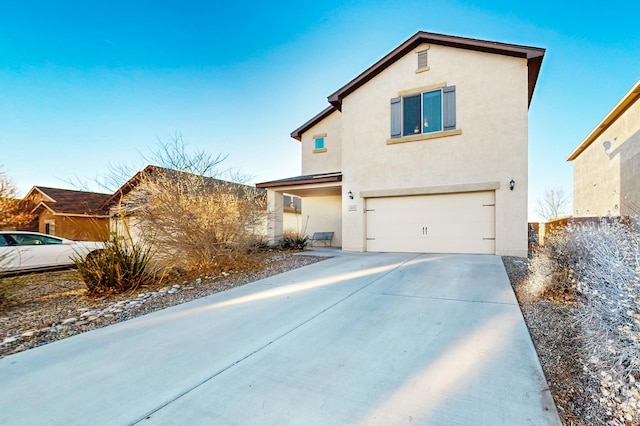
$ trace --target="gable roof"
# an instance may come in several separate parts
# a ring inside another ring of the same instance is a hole
[[[103,213],[102,204],[112,195],[101,193],[54,188],[38,186],[34,186],[23,199],[28,199],[31,194],[39,193],[43,196],[43,200],[32,210],[35,211],[43,207],[54,213],[61,214],[71,214],[94,215]]]
[[[640,98],[640,79],[634,85],[597,125],[568,157],[566,161],[573,161],[613,123],[629,108]]]
[[[191,173],[176,170],[152,165],[148,165],[142,170],[137,173],[110,196],[108,198],[103,204],[103,208],[107,209],[138,186],[146,177],[161,176],[165,176],[176,179],[181,176],[198,176]],[[234,182],[225,181],[211,177],[203,176],[207,184],[215,185],[220,184],[231,184],[237,186],[238,194],[243,193],[248,189],[255,189],[254,187]],[[266,193],[266,191],[259,189],[258,194]]]
[[[528,71],[528,104],[530,105],[544,55],[546,49],[461,37],[419,31],[399,46],[344,86],[329,96],[328,100],[331,106],[292,132],[291,137],[300,141],[303,133],[336,110],[341,111],[343,99],[351,93],[375,77],[399,59],[421,44],[426,43],[516,57],[527,59]]]

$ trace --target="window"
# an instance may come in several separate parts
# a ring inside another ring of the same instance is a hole
[[[58,244],[62,244],[62,240],[57,238],[49,237],[43,235],[27,234],[22,234],[18,233],[12,235],[17,244],[21,246],[30,245],[41,245]]]
[[[314,154],[323,153],[327,151],[325,144],[325,139],[327,136],[326,132],[321,134],[317,134],[313,136],[314,144],[314,148],[313,152]]]
[[[456,128],[455,86],[448,86],[441,89],[431,90],[407,96],[391,99],[391,138],[395,138],[438,132],[446,130],[452,130]]]
[[[45,222],[45,234],[54,235],[55,235],[55,221],[53,220],[48,220],[46,221]]]

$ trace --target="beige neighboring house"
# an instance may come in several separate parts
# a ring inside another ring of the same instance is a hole
[[[133,198],[137,198],[136,193],[140,188],[140,184],[144,182],[145,177],[158,172],[169,174],[185,173],[156,166],[150,165],[136,174],[110,196],[104,203],[103,208],[107,209],[109,213],[110,223],[109,227],[112,234],[123,236],[130,232],[133,242],[141,241],[142,234],[139,219],[136,215],[136,206],[130,202]],[[291,232],[299,232],[302,221],[301,216],[302,201],[297,197],[288,195],[286,199],[287,203],[285,209],[285,222]],[[255,232],[260,235],[267,236],[267,213],[265,209],[263,222]],[[245,188],[255,190],[255,188],[241,184],[228,182],[212,178],[208,178],[213,184],[220,183],[236,185],[240,189]]]
[[[573,205],[573,217],[616,216],[633,216],[640,215],[640,101],[640,79],[633,86],[569,156],[566,161],[572,161],[574,174]]]
[[[303,198],[303,217],[308,220],[307,233],[334,232],[333,245],[347,251],[453,253],[481,253],[527,256],[528,136],[528,111],[545,51],[544,49],[423,32],[418,32],[354,79],[328,97],[330,106],[290,134],[302,144],[302,175],[256,185],[268,189],[269,237],[272,243],[280,240],[283,230],[283,194],[293,194]]]

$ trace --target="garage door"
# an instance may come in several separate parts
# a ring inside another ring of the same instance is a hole
[[[366,225],[367,251],[376,252],[460,253],[472,253],[495,254],[495,191],[398,197],[368,198],[366,202]]]

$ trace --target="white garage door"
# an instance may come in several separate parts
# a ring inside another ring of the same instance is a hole
[[[366,203],[367,251],[377,252],[459,253],[472,253],[495,254],[495,191],[465,193],[399,197],[367,198]]]

